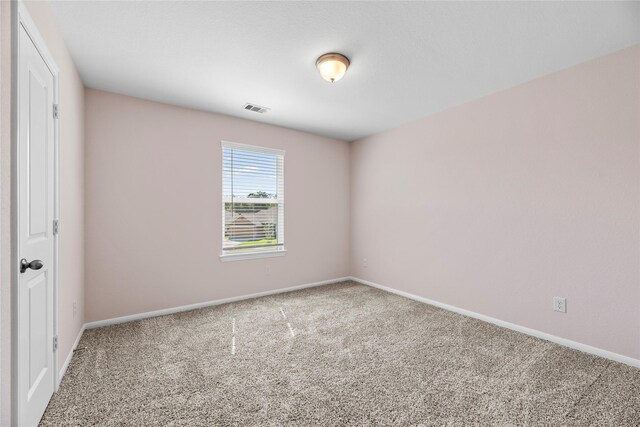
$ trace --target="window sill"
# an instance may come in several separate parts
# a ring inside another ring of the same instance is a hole
[[[266,251],[254,252],[249,252],[233,254],[221,254],[219,257],[222,262],[234,261],[250,259],[264,258],[273,257],[284,256],[288,252],[284,249],[279,250]]]

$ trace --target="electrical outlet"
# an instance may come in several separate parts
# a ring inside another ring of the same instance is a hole
[[[363,267],[366,267],[364,268],[368,267],[368,262],[366,258],[364,258],[363,261]]]
[[[554,311],[560,312],[562,313],[566,313],[566,298],[556,297],[554,297],[553,301],[553,305]]]
[[[271,273],[271,269],[270,266],[266,266],[265,271],[265,273],[268,277]]]
[[[75,318],[77,314],[77,302],[74,301],[72,307],[73,313],[73,317]]]

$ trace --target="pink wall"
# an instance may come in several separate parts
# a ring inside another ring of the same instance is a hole
[[[62,38],[57,28],[48,2],[34,2],[28,1],[24,4],[60,70],[60,103],[62,111],[59,134],[60,140],[60,217],[62,228],[60,236],[59,341],[59,368],[63,366],[84,323],[84,202],[83,177],[84,157],[83,149],[84,139],[84,88]],[[11,88],[10,74],[11,70],[11,6],[17,7],[16,3],[0,2],[0,33],[2,41],[0,45],[0,172],[2,179],[0,194],[0,312],[1,319],[0,338],[0,425],[9,425],[11,417],[11,353],[10,329],[11,325],[11,240],[10,236],[11,190],[11,155],[12,147],[10,130]],[[75,317],[72,307],[75,301],[78,305]]]
[[[16,3],[0,1],[0,426],[8,426],[11,422],[11,292],[12,281],[11,214],[11,197],[12,179],[11,160],[12,156],[11,123],[11,50],[12,46],[11,23],[12,6]]]
[[[84,323],[84,161],[84,87],[56,24],[49,3],[38,1],[30,1],[25,3],[30,14],[60,70],[59,92],[61,96],[59,100],[61,112],[59,125],[60,157],[60,221],[61,225],[60,242],[59,283],[59,365],[62,367]],[[74,317],[73,302],[77,303],[77,309]]]
[[[381,134],[353,142],[351,154],[351,255],[353,275],[386,286],[631,357],[640,358],[640,132],[640,45],[618,52],[481,99]],[[552,312],[552,296],[567,297],[568,314]]]
[[[235,118],[176,107],[94,90],[85,91],[86,109],[86,312],[87,322],[343,277],[349,274],[349,145],[345,142]],[[285,149],[285,245],[288,252],[284,257],[221,262],[221,143],[222,139],[236,142]]]

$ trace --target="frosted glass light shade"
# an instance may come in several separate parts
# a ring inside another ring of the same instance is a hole
[[[348,58],[343,55],[336,53],[329,53],[321,56],[317,59],[316,65],[321,76],[326,80],[333,83],[343,77],[350,63]]]

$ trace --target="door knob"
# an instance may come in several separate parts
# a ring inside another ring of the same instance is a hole
[[[44,264],[41,260],[34,260],[30,262],[27,262],[27,260],[23,258],[20,262],[20,273],[24,273],[27,269],[38,270],[42,268]]]

